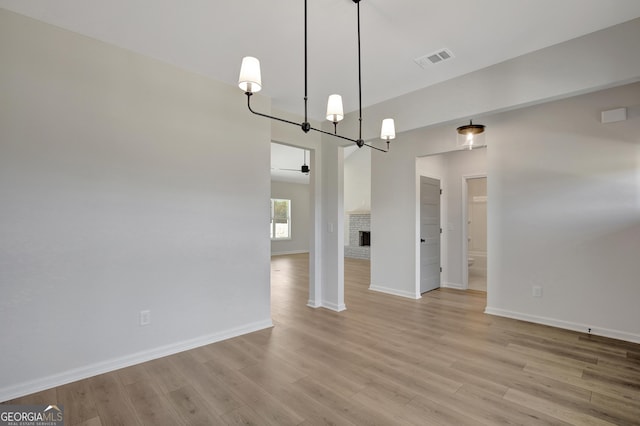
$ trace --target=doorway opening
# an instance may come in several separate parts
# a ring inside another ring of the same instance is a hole
[[[487,292],[487,205],[488,201],[487,192],[487,178],[485,174],[484,176],[464,176],[464,183],[465,191],[463,191],[465,211],[463,241],[464,252],[467,256],[466,268],[466,272],[465,276],[467,289]]]

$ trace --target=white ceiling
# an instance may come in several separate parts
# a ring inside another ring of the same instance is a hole
[[[363,100],[364,107],[471,72],[520,55],[590,33],[640,16],[640,0],[453,0],[445,1],[403,0],[361,0],[361,13]],[[236,86],[242,56],[257,56],[262,66],[263,93],[271,97],[275,108],[299,114],[303,113],[303,1],[273,0],[216,1],[209,0],[0,0],[1,7],[152,57]],[[353,0],[308,0],[309,18],[309,118],[323,120],[328,95],[336,92],[342,95],[346,112],[357,110],[357,81],[356,6]],[[272,169],[299,168],[303,162],[302,150],[275,144],[272,153]],[[437,51],[445,47],[455,55],[454,59],[422,69],[413,60]],[[273,179],[307,183],[309,177],[297,172],[273,170]]]
[[[467,0],[431,1],[417,0],[363,0],[361,4],[363,104],[367,106],[539,49],[632,19],[640,16],[640,0]],[[272,97],[274,107],[296,113],[303,112],[303,1],[273,0],[216,1],[209,0],[0,0],[1,7],[165,61],[186,69],[235,85],[242,56],[257,56],[261,60],[264,93]],[[342,93],[346,112],[357,109],[356,5],[352,0],[309,0],[309,104],[311,117],[322,120],[328,94]],[[424,69],[418,66],[413,59],[436,51],[446,47],[454,53],[455,59]]]

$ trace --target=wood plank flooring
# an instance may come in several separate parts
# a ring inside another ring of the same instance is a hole
[[[272,315],[275,327],[20,398],[10,403],[56,403],[65,405],[65,425],[311,425],[640,425],[640,345],[602,338],[483,314],[486,294],[442,289],[428,293],[416,301],[369,291],[369,261],[345,259],[345,313],[305,307],[308,296],[308,255],[291,255],[272,258]]]

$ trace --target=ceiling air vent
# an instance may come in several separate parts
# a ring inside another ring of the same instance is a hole
[[[449,49],[443,48],[433,53],[414,59],[415,62],[423,68],[427,68],[428,66],[437,64],[448,60],[454,57],[453,53]]]

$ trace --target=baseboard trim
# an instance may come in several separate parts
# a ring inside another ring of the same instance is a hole
[[[622,340],[634,343],[640,343],[640,335],[612,329],[602,328],[592,325],[572,322],[522,313],[500,309],[498,308],[486,307],[484,312],[487,314],[525,321],[579,332],[587,334],[589,329],[591,329],[591,334],[599,336]]]
[[[332,302],[327,301],[323,301],[321,307],[337,312],[341,312],[345,310],[346,310],[346,306],[344,303],[339,305]]]
[[[441,287],[446,288],[456,289],[459,290],[463,290],[465,289],[463,285],[464,284],[456,283],[451,283],[445,282],[447,283],[441,283]]]
[[[402,297],[416,300],[422,298],[421,294],[417,294],[401,290],[394,289],[376,285],[370,285],[369,290]]]
[[[307,254],[310,252],[307,250],[294,250],[294,251],[274,252],[271,253],[271,256],[290,255],[295,254]]]
[[[307,305],[307,306],[315,309],[318,308],[322,307],[322,305],[312,300],[308,300]]]
[[[264,329],[274,327],[271,320],[251,323],[243,326],[204,336],[179,342],[105,361],[96,363],[64,372],[48,376],[44,378],[0,388],[0,402],[6,401],[48,389],[116,370],[167,356],[213,343]]]

